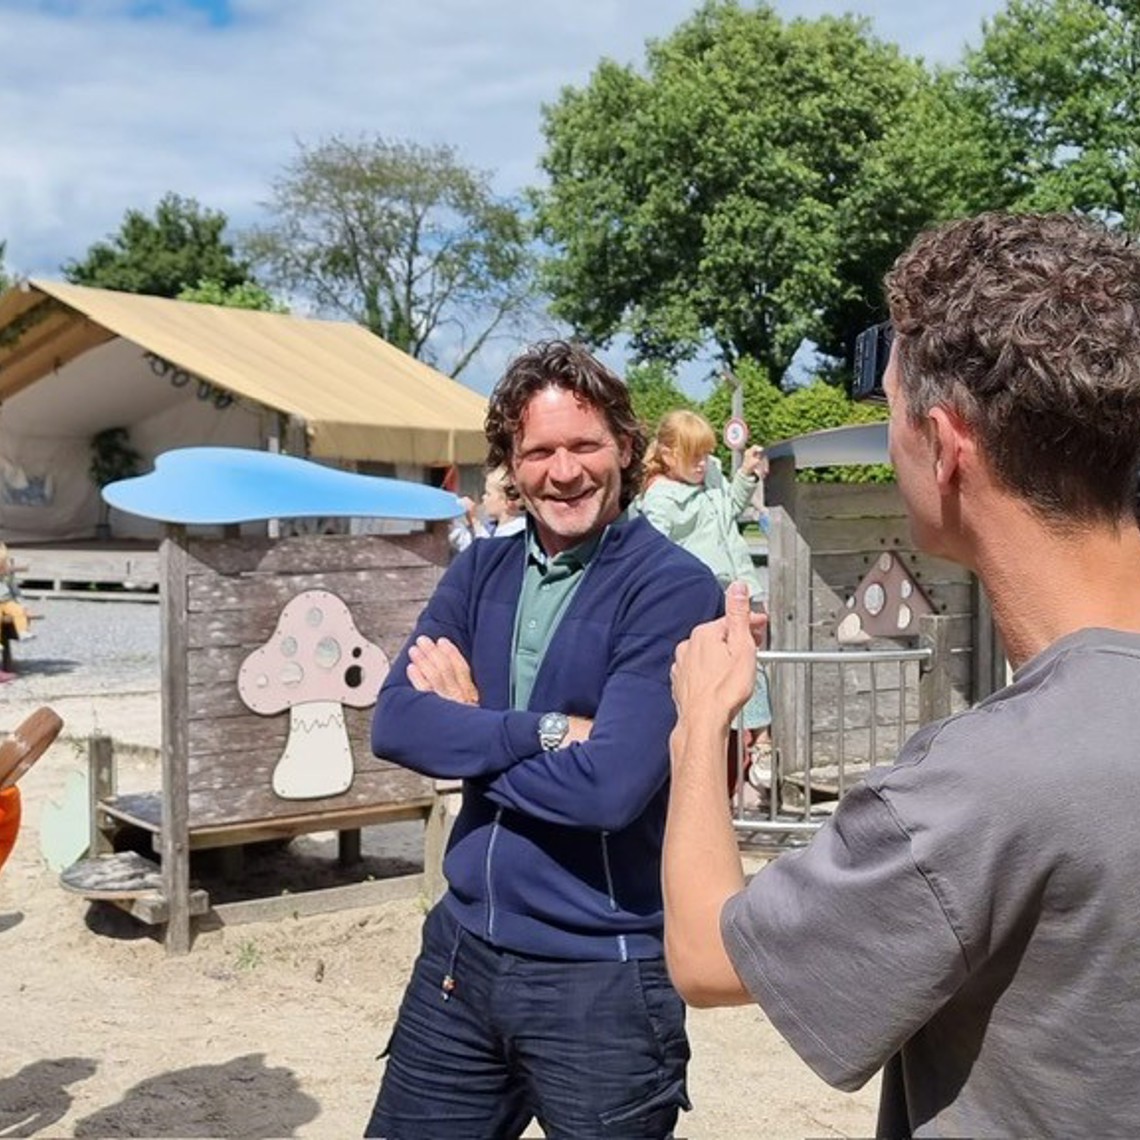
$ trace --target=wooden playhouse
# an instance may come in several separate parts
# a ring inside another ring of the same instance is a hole
[[[430,520],[419,532],[402,535],[320,535],[277,538],[237,534],[234,514],[218,501],[226,487],[211,487],[210,479],[242,483],[250,473],[214,470],[196,478],[181,468],[131,480],[117,486],[131,491],[118,505],[186,521],[168,523],[160,548],[162,745],[160,787],[143,794],[118,794],[109,741],[92,746],[91,845],[88,857],[62,873],[62,885],[91,899],[109,899],[147,923],[164,925],[167,950],[185,953],[191,946],[192,918],[209,913],[224,922],[361,905],[398,893],[438,894],[446,814],[434,781],[372,755],[369,741],[371,713],[380,682],[411,632],[449,557],[445,519],[457,511],[453,495],[434,489],[321,469],[302,461],[250,451],[238,457],[273,479],[268,504],[240,503],[243,517],[300,514],[283,478],[331,480],[318,513],[392,515],[394,508],[376,489],[413,497],[401,510]],[[425,822],[424,872],[400,879],[362,882],[316,892],[217,905],[191,882],[193,853],[316,832],[337,832],[343,862],[359,859],[361,827],[409,818]],[[172,476],[180,494],[187,485],[207,504],[202,512],[136,498],[154,479],[165,498]],[[148,835],[154,858],[116,848],[124,831]],[[223,519],[230,533],[206,534],[201,519]]]

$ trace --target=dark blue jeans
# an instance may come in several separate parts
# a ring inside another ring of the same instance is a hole
[[[388,1064],[365,1136],[395,1140],[514,1140],[536,1117],[548,1138],[588,1140],[593,1137],[670,1138],[680,1109],[689,1107],[684,1077],[690,1052],[684,1026],[684,1006],[669,980],[663,960],[616,962],[572,962],[533,958],[501,950],[461,929],[441,903],[430,913],[424,926],[423,945],[386,1052]]]

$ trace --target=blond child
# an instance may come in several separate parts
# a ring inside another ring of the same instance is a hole
[[[768,467],[762,447],[753,447],[746,450],[740,469],[731,480],[726,479],[718,459],[713,454],[716,440],[714,430],[705,418],[689,410],[677,410],[664,416],[645,456],[643,490],[636,507],[656,528],[709,566],[723,588],[736,579],[748,582],[754,609],[764,605],[764,591],[747,545],[737,526],[737,519],[750,504]],[[766,675],[760,669],[754,694],[743,711],[746,742],[751,750],[757,779],[770,765],[770,725],[772,720]],[[730,756],[730,786],[735,783],[735,758]]]

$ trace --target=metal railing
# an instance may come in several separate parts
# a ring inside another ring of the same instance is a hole
[[[891,762],[905,741],[920,724],[949,713],[948,649],[944,625],[933,619],[919,648],[813,651],[758,651],[758,663],[767,670],[774,698],[788,684],[798,696],[790,723],[781,723],[778,715],[772,729],[772,749],[768,769],[751,770],[740,719],[737,723],[736,785],[732,797],[734,825],[741,838],[778,847],[805,844],[832,813],[837,802],[872,766]],[[818,714],[823,710],[834,726],[821,727]],[[893,677],[883,685],[882,670],[889,667]],[[789,704],[773,699],[773,709]]]

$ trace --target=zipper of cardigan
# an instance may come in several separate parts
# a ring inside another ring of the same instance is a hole
[[[487,897],[487,913],[486,936],[487,940],[493,942],[494,926],[494,897],[492,881],[492,861],[493,853],[499,831],[501,817],[504,809],[500,805],[496,810],[485,858],[485,886]]]
[[[611,867],[608,845],[608,832],[603,830],[600,834],[601,851],[607,888],[608,900],[611,912],[617,912],[619,908],[616,898],[616,892]],[[628,950],[625,935],[620,933],[617,938],[620,960],[624,962],[628,960]]]

